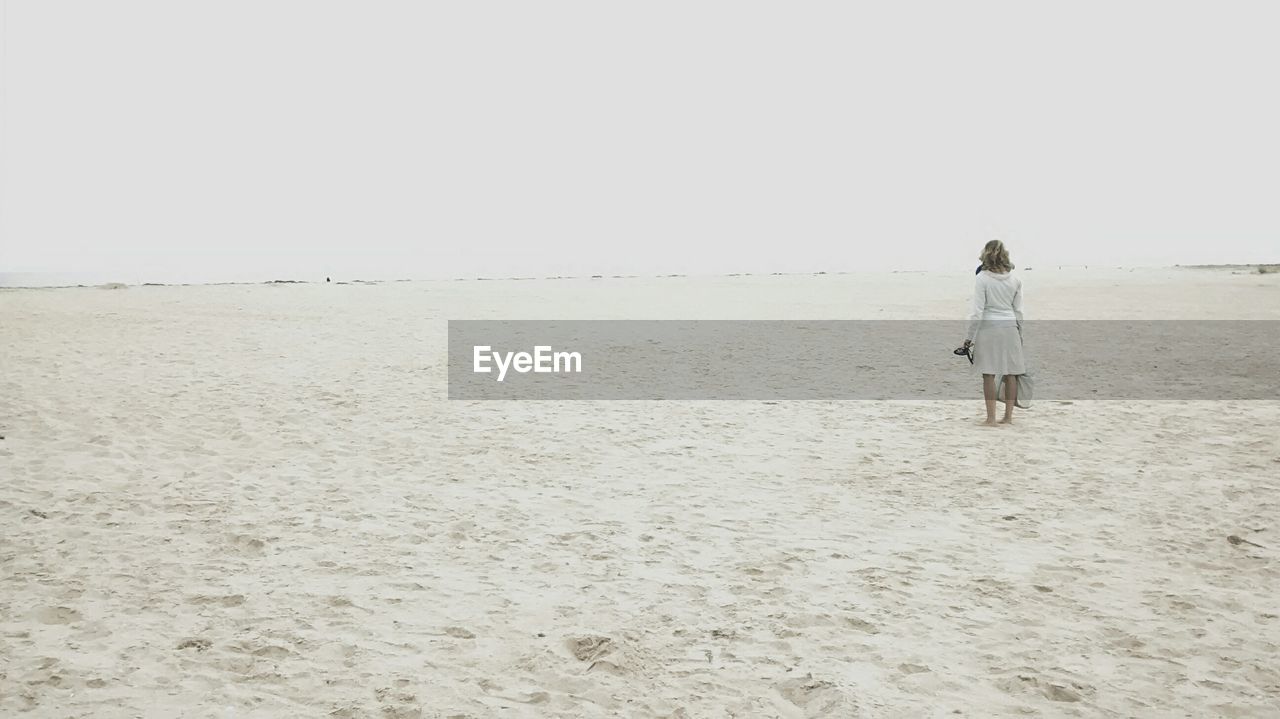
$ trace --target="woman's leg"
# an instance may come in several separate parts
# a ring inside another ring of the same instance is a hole
[[[983,374],[983,383],[984,397],[986,408],[986,425],[992,425],[996,424],[995,416],[996,398],[996,393],[995,376],[991,374]]]
[[[1005,385],[1005,411],[1001,423],[1010,425],[1013,421],[1013,413],[1016,403],[1018,384],[1018,379],[1016,375],[1007,375],[1004,377]]]

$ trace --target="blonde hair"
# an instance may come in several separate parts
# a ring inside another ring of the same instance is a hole
[[[983,269],[992,272],[1008,272],[1014,269],[1008,251],[1000,240],[990,240],[984,247],[979,257]]]

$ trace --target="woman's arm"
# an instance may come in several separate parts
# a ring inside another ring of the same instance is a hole
[[[1016,325],[1020,335],[1022,330],[1023,321],[1022,294],[1022,285],[1019,280],[1012,302],[1012,308],[1016,318]]]
[[[985,311],[986,299],[986,291],[982,276],[980,274],[977,280],[976,280],[965,344],[970,344],[976,335],[981,320]]]

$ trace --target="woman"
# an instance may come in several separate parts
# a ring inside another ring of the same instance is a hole
[[[996,426],[995,412],[997,399],[996,380],[1002,377],[1005,384],[1005,411],[1000,424],[1011,424],[1017,396],[1018,376],[1026,372],[1022,346],[1022,282],[1011,274],[1014,266],[1002,241],[992,240],[985,245],[980,256],[981,265],[977,274],[975,291],[965,347],[972,348],[974,367],[982,374],[986,414],[985,426]]]

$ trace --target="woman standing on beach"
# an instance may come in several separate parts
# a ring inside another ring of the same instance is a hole
[[[1013,266],[1007,250],[1000,240],[992,240],[985,245],[979,257],[981,264],[977,277],[965,348],[972,348],[974,366],[982,374],[986,415],[985,426],[994,426],[998,379],[1005,381],[1005,412],[1000,424],[1011,424],[1017,396],[1018,376],[1026,372],[1022,344],[1022,289],[1020,279],[1012,275]]]

